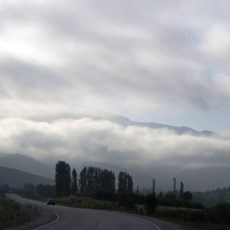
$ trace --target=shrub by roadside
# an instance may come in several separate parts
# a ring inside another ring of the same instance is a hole
[[[16,202],[5,197],[3,199],[3,196],[0,200],[0,230],[10,227],[14,227],[31,221],[37,217],[38,216],[38,212],[28,205],[25,206],[17,203]]]

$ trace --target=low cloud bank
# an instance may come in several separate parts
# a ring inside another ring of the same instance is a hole
[[[230,164],[230,158],[229,154],[230,146],[229,137],[227,134],[223,135],[203,136],[194,136],[187,134],[179,135],[174,132],[167,129],[152,129],[147,127],[129,126],[126,127],[107,120],[86,117],[77,119],[63,119],[50,122],[44,122],[18,118],[1,119],[0,124],[0,146],[1,152],[8,153],[23,153],[42,160],[55,160],[61,158],[68,160],[74,159],[77,161],[90,161],[105,162],[122,165],[135,165],[143,167],[156,164],[174,165],[180,168],[191,165],[196,166],[214,164]]]

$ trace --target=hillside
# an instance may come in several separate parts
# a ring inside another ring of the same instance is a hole
[[[33,174],[14,169],[3,167],[0,166],[0,183],[1,185],[6,184],[10,185],[12,187],[18,188],[23,187],[25,183],[31,183],[36,185],[41,183],[44,184],[53,184],[54,182],[53,180],[43,177]]]
[[[177,175],[178,180],[183,181],[186,185],[187,188],[193,191],[203,191],[212,190],[217,188],[221,188],[225,186],[229,186],[230,184],[230,176],[229,178],[230,170],[230,166],[217,166],[213,165],[211,166],[204,167],[198,168],[188,167],[179,173]]]
[[[54,168],[42,162],[36,160],[30,157],[20,154],[11,154],[0,158],[0,166],[21,170],[21,171],[30,173],[34,174],[47,178],[54,178]]]

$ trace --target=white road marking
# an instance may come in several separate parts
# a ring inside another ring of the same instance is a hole
[[[57,217],[55,220],[45,225],[32,229],[33,230],[39,230],[49,226],[59,221],[60,219],[60,215],[57,213],[52,211],[52,213],[54,213]]]
[[[137,216],[136,217],[151,223],[157,230],[161,230],[161,228],[153,222],[151,220],[144,218],[140,216],[133,215],[133,216]]]
[[[157,225],[151,221],[149,221],[157,230],[161,230],[161,228]]]

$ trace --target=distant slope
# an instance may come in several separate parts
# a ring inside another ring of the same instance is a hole
[[[117,124],[124,126],[132,126],[147,127],[153,129],[167,129],[172,131],[178,134],[178,135],[187,134],[198,136],[207,136],[214,135],[215,133],[211,131],[206,130],[200,131],[198,131],[189,127],[183,126],[176,126],[165,124],[154,122],[145,122],[133,121],[128,118],[124,116],[111,113],[102,112],[98,112],[94,111],[96,113],[90,113],[74,114],[65,114],[64,118],[78,119],[85,118],[90,118],[96,120],[103,120],[110,121]],[[54,121],[58,118],[54,117],[50,121]]]
[[[145,123],[147,122],[131,122],[132,125],[134,125],[143,127],[147,127],[155,129],[168,129],[175,132],[176,133],[180,135],[185,134],[189,134],[197,136],[203,135],[205,136],[209,136],[214,134],[213,132],[205,130],[201,131],[197,131],[191,128],[185,126],[181,126],[181,127],[167,125],[153,122]]]
[[[189,167],[180,172],[177,176],[178,180],[184,182],[185,187],[190,190],[195,191],[203,191],[212,190],[217,188],[221,188],[230,185],[230,176],[229,178],[230,172],[230,166],[217,166],[213,165],[215,166],[209,166],[198,168]]]
[[[0,159],[0,166],[16,169],[26,172],[34,174],[48,178],[54,178],[54,169],[53,167],[27,156],[19,154],[13,154],[5,156],[1,158]]]
[[[129,118],[117,115],[112,116],[104,117],[103,118],[103,119],[112,121],[112,122],[125,126],[133,126],[146,127],[154,129],[167,129],[172,131],[180,135],[184,134],[188,134],[198,136],[202,135],[207,136],[214,135],[215,133],[211,131],[206,130],[200,131],[195,130],[189,127],[183,126],[175,126],[164,124],[153,122],[143,122],[131,121]]]
[[[25,183],[31,183],[35,185],[42,183],[43,184],[53,184],[54,182],[50,179],[33,174],[32,174],[15,169],[12,169],[0,166],[0,184],[7,184],[13,187],[19,188],[24,186]]]

